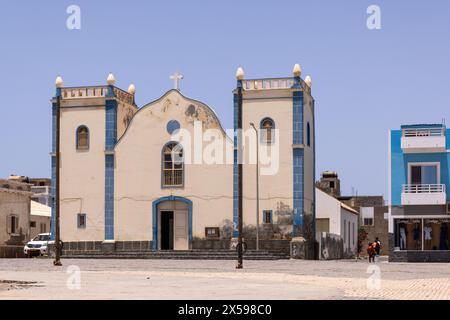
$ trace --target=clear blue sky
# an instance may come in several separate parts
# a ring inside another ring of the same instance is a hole
[[[68,86],[104,84],[109,70],[115,74],[118,86],[126,89],[131,81],[137,86],[137,102],[139,106],[159,97],[173,85],[168,76],[178,69],[185,75],[181,89],[184,94],[203,101],[215,110],[226,128],[232,128],[232,90],[235,85],[236,66],[243,65],[247,77],[289,76],[295,62],[302,64],[303,76],[310,74],[313,80],[313,94],[316,100],[317,174],[324,170],[339,171],[345,193],[350,193],[353,187],[361,194],[387,194],[387,130],[408,123],[439,122],[448,115],[450,96],[450,2],[446,0],[422,1],[343,0],[339,1],[217,1],[205,0],[185,1],[18,1],[2,2],[0,9],[0,37],[1,41],[0,80],[2,95],[0,110],[0,178],[13,173],[37,177],[50,176],[51,124],[51,106],[49,100],[54,93],[54,79],[60,73]],[[382,12],[382,30],[368,30],[366,26],[366,9],[371,4],[380,5]],[[81,30],[67,30],[66,25],[66,9],[71,3],[81,6],[82,20]]]

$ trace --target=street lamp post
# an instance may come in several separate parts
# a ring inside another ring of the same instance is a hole
[[[259,251],[259,148],[258,131],[255,126],[254,123],[250,123],[250,126],[254,129],[256,136],[256,156],[257,154],[256,161],[256,225],[257,223],[256,230],[256,250]]]
[[[55,202],[55,241],[54,245],[55,249],[55,258],[54,262],[53,262],[55,266],[61,266],[62,264],[60,259],[61,255],[61,251],[60,226],[60,121],[61,111],[60,107],[61,101],[61,94],[62,80],[59,76],[56,81],[57,90],[56,103],[56,131],[55,162],[56,171],[55,178]]]

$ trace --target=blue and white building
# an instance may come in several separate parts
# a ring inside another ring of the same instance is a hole
[[[419,124],[415,125],[404,125],[399,129],[389,131],[389,200],[390,204],[389,221],[390,244],[392,249],[390,260],[395,261],[450,261],[449,241],[450,237],[450,206],[449,183],[450,171],[449,167],[450,155],[450,130],[442,124]]]

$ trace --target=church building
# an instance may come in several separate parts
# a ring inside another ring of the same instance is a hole
[[[234,112],[234,128],[224,129],[212,108],[200,101],[185,96],[179,89],[180,73],[171,77],[175,82],[175,87],[156,99],[140,107],[135,104],[136,89],[132,83],[126,91],[117,87],[113,75],[109,74],[106,85],[65,87],[61,76],[56,79],[56,94],[52,100],[53,115],[52,164],[52,237],[55,237],[56,162],[56,144],[59,140],[60,152],[60,233],[65,249],[89,252],[228,249],[237,235],[239,195],[242,194],[243,235],[250,248],[257,234],[265,249],[289,242],[295,236],[315,235],[315,137],[314,100],[311,94],[311,77],[302,78],[300,65],[296,64],[291,77],[255,79],[245,79],[243,68],[238,68],[236,85],[230,97],[230,112]],[[60,115],[59,139],[57,133],[58,107]],[[238,152],[242,140],[242,155]],[[243,163],[240,176],[239,163]]]

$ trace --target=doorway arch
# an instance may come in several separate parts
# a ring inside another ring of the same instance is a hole
[[[152,250],[156,251],[160,248],[160,244],[158,241],[161,235],[159,232],[161,220],[157,218],[162,214],[160,213],[159,206],[167,202],[171,202],[175,204],[176,202],[180,202],[186,205],[187,209],[187,248],[190,249],[192,242],[192,201],[186,198],[178,196],[168,196],[159,198],[153,201],[152,206],[152,235],[153,233],[152,242]]]

